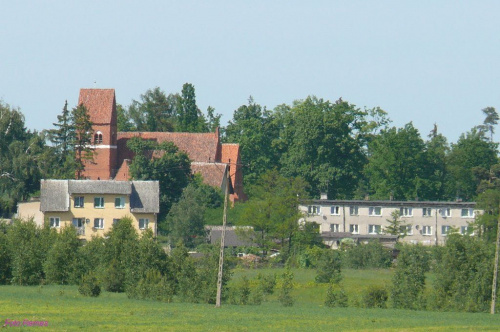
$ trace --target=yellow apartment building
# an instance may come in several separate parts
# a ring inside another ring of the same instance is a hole
[[[146,229],[152,229],[155,237],[157,233],[157,215],[159,211],[159,181],[153,181],[70,180],[41,180],[40,210],[46,222],[49,222],[51,227],[58,229],[66,225],[73,225],[80,239],[90,240],[92,236],[102,236],[112,228],[113,224],[122,218],[131,217],[134,226],[139,233]]]

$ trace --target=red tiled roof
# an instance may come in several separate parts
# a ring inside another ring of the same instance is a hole
[[[234,193],[232,196],[232,200],[246,200],[246,196],[243,191],[243,180],[242,167],[240,157],[240,148],[239,144],[230,143],[226,144],[221,144],[221,162],[229,164],[230,168],[230,173],[231,181],[233,185],[234,189]]]
[[[172,142],[182,151],[186,152],[191,160],[195,162],[216,162],[217,151],[219,143],[219,139],[216,133],[196,133],[164,132],[118,132],[118,147],[119,161],[123,159],[132,159],[131,153],[126,146],[126,142],[133,137],[140,137],[143,139],[153,140],[159,143],[164,142]]]
[[[81,89],[79,99],[78,105],[82,104],[88,109],[91,120],[94,124],[111,124],[113,117],[113,111],[115,103],[115,89]]]
[[[238,163],[239,163],[238,156],[239,158],[239,144],[222,144],[222,151],[221,162],[225,163],[229,163],[229,162],[234,165]]]
[[[130,161],[129,159],[125,159],[118,170],[115,176],[114,180],[119,181],[128,181],[131,179],[129,171]]]
[[[191,165],[191,170],[193,174],[200,173],[203,177],[204,183],[214,187],[221,188],[223,181],[227,165],[220,163],[208,163],[193,162]]]

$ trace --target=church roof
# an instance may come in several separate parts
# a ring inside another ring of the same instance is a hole
[[[212,163],[195,162],[191,163],[191,172],[195,174],[197,173],[201,174],[205,183],[211,186],[223,189],[222,186],[224,182],[224,177],[226,173],[227,165],[222,163]]]
[[[115,89],[81,89],[79,99],[78,105],[83,104],[87,109],[89,113],[92,123],[97,124],[111,124],[113,117],[113,112],[115,105]]]
[[[126,146],[126,142],[133,137],[140,137],[144,139],[157,141],[158,143],[165,142],[172,142],[182,151],[186,152],[191,160],[195,162],[215,162],[219,143],[219,139],[216,133],[195,133],[173,132],[118,132],[118,150],[119,160],[128,159],[132,159],[133,156]]]

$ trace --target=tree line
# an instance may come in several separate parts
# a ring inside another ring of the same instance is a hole
[[[258,273],[254,280],[242,279],[229,285],[234,266],[246,267],[245,263],[229,256],[225,262],[223,280],[223,300],[232,304],[259,304],[278,290],[277,299],[284,306],[292,306],[296,300],[293,295],[294,275],[291,267],[316,270],[315,283],[328,285],[324,298],[327,307],[391,307],[399,309],[485,312],[489,310],[493,272],[494,245],[480,238],[450,234],[445,245],[441,247],[427,247],[420,245],[398,244],[396,248],[399,252],[397,260],[393,262],[393,252],[377,241],[355,245],[347,243],[339,250],[323,249],[320,244],[307,246],[297,255],[288,257],[285,265],[279,257],[256,265],[285,267],[281,275]],[[131,298],[173,302],[215,303],[218,268],[218,247],[209,245],[199,246],[200,258],[192,258],[181,241],[167,254],[154,238],[150,230],[138,235],[129,218],[123,218],[103,237],[94,237],[83,246],[72,226],[65,227],[59,232],[47,225],[41,227],[29,220],[16,220],[12,225],[0,221],[0,284],[29,285],[57,284],[62,285],[78,285],[80,293],[89,296],[98,296],[103,290],[111,292],[124,292]],[[368,287],[358,294],[346,294],[342,272],[344,268],[357,269],[395,269],[390,283]],[[432,288],[427,284],[428,271],[433,275]]]
[[[289,104],[281,104],[270,110],[249,98],[248,103],[237,108],[228,124],[220,128],[222,141],[240,144],[245,184],[251,200],[262,201],[255,187],[270,170],[275,170],[279,176],[292,181],[303,181],[299,199],[315,198],[323,191],[332,199],[358,199],[433,200],[477,200],[491,217],[484,217],[485,234],[497,228],[492,221],[497,214],[500,197],[500,165],[498,159],[498,144],[492,140],[499,117],[493,106],[483,109],[483,120],[451,144],[438,130],[437,124],[424,138],[411,122],[400,128],[392,126],[388,114],[379,107],[362,109],[340,98],[333,102],[312,96]],[[81,173],[85,159],[93,155],[88,148],[92,139],[91,123],[84,106],[79,105],[70,111],[66,102],[53,128],[39,132],[27,130],[20,110],[1,102],[0,112],[0,214],[7,216],[14,212],[16,203],[38,193],[40,178],[73,178]],[[220,126],[220,117],[211,106],[203,113],[196,104],[195,87],[187,82],[180,93],[167,94],[158,87],[148,90],[127,106],[117,105],[119,131],[168,131],[209,132]],[[170,143],[151,147],[151,143],[131,140],[128,145],[137,154],[131,165],[131,172],[135,179],[156,179],[162,181],[161,224],[165,221],[170,210],[181,199],[184,188],[194,180],[190,174],[188,157]],[[152,161],[145,156],[152,149],[165,151],[160,160]]]

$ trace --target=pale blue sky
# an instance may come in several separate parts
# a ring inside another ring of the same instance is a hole
[[[89,87],[114,88],[118,102],[126,106],[148,89],[158,86],[167,93],[180,92],[183,83],[189,82],[195,85],[198,105],[203,111],[210,105],[223,115],[224,124],[232,117],[232,112],[252,95],[256,102],[269,108],[311,95],[334,101],[340,97],[361,107],[382,107],[397,127],[412,121],[425,137],[436,122],[441,132],[453,143],[464,132],[483,121],[481,109],[489,105],[500,109],[500,1],[213,1],[1,1],[0,60],[0,100],[22,109],[29,129],[51,128],[67,99],[71,107],[76,105],[80,88]]]

